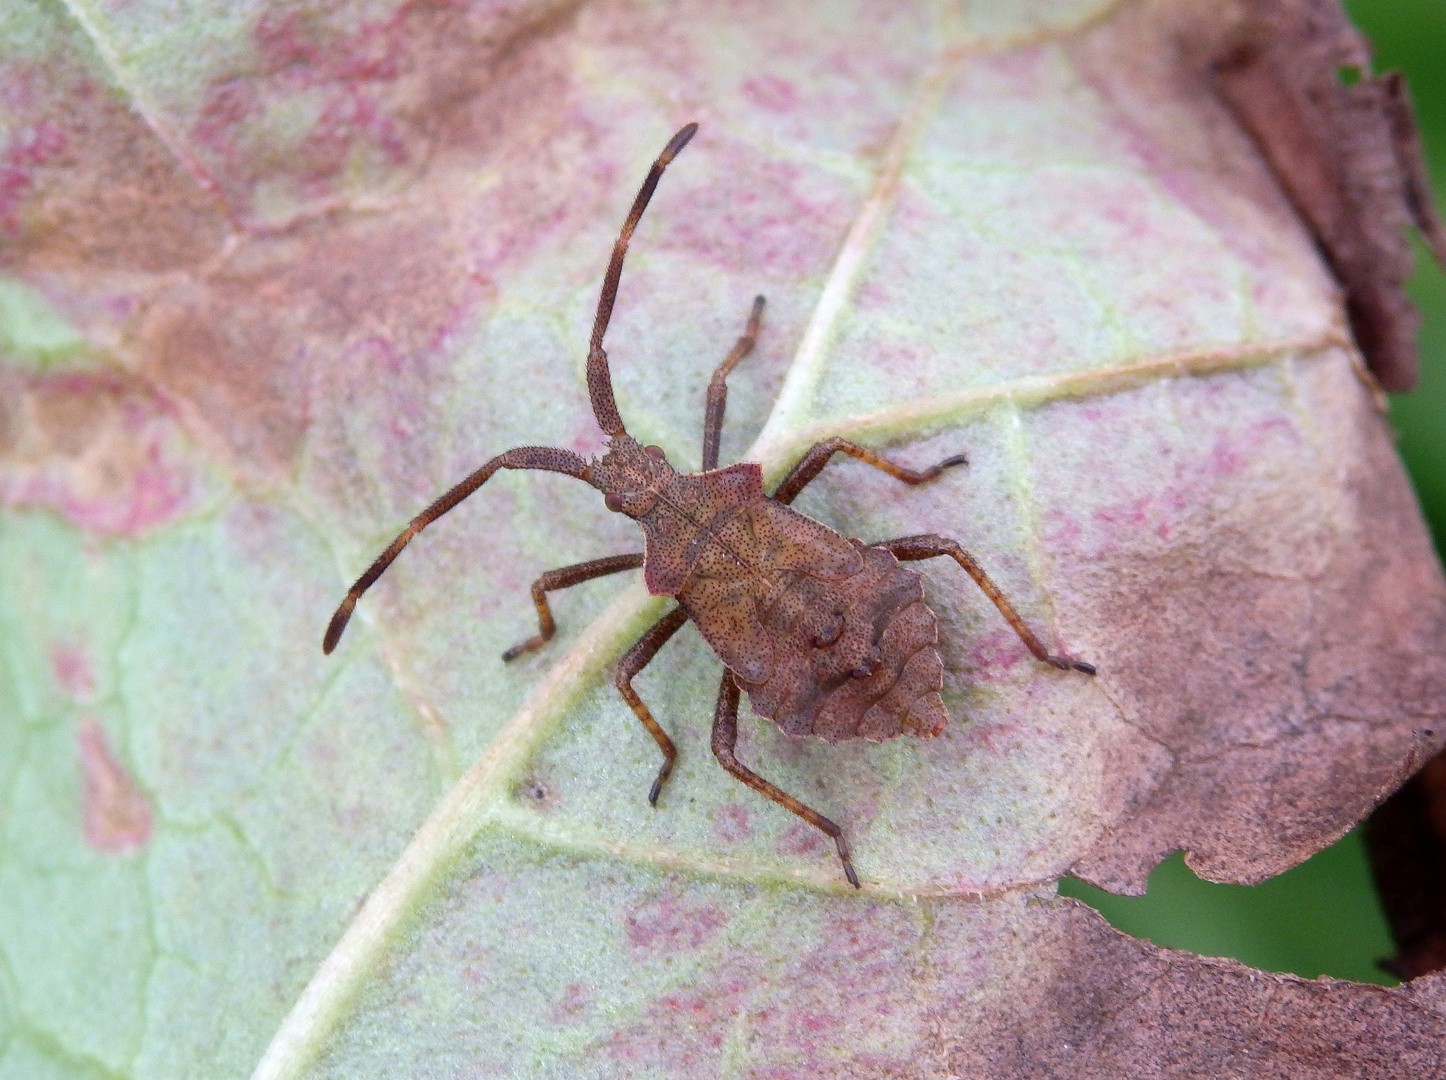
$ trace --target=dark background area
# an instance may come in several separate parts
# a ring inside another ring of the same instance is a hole
[[[1335,845],[1280,876],[1253,888],[1200,882],[1176,853],[1152,872],[1146,897],[1116,897],[1069,878],[1061,883],[1060,892],[1089,902],[1120,930],[1169,946],[1209,955],[1233,956],[1255,967],[1313,977],[1321,974],[1391,984],[1398,981],[1375,964],[1395,951],[1370,874],[1359,827]],[[1417,268],[1408,289],[1425,317],[1420,336],[1420,383],[1413,393],[1393,396],[1389,414],[1398,434],[1398,448],[1411,475],[1439,553],[1446,549],[1446,276],[1417,244]],[[1375,45],[1375,71],[1403,71],[1414,103],[1439,208],[1446,209],[1446,0],[1346,0],[1347,11]]]

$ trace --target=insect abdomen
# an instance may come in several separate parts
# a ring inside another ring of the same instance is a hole
[[[921,575],[900,566],[892,553],[854,541],[864,563],[858,572],[843,580],[827,581],[799,572],[768,598],[760,617],[765,631],[776,641],[771,672],[762,682],[742,684],[756,713],[773,720],[789,735],[815,735],[833,743],[857,736],[877,741],[908,733],[930,738],[940,732],[948,719],[939,691],[942,686],[942,663],[934,646],[938,639],[937,618],[923,601]]]

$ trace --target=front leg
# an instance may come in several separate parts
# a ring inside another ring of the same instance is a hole
[[[950,556],[966,571],[997,608],[1031,652],[1038,660],[1061,669],[1073,669],[1093,676],[1097,669],[1089,663],[1050,654],[1026,624],[1021,616],[975,559],[955,541],[931,533],[880,542],[874,546],[890,551],[901,561],[915,561],[941,556]]]
[[[724,670],[712,730],[711,745],[713,753],[725,770],[736,778],[792,812],[833,839],[847,879],[856,888],[860,887],[842,831],[835,823],[768,782],[739,762],[735,755],[740,690],[732,672]]]
[[[964,454],[951,456],[935,465],[920,471],[911,470],[893,463],[865,447],[839,437],[834,437],[816,444],[803,456],[779,485],[772,497],[780,503],[789,504],[819,473],[835,453],[843,452],[869,464],[910,485],[916,485],[936,477],[947,468],[968,463]]]
[[[539,617],[539,634],[507,649],[502,655],[503,662],[510,661],[523,654],[538,649],[555,634],[555,625],[545,593],[565,588],[603,576],[641,567],[645,561],[642,553],[630,553],[590,561],[548,571],[535,580],[530,590]]]

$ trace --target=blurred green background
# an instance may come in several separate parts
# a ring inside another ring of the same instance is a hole
[[[1060,892],[1090,902],[1117,928],[1163,945],[1210,955],[1233,956],[1255,967],[1313,977],[1321,974],[1387,984],[1397,982],[1374,964],[1395,951],[1372,884],[1359,828],[1332,847],[1282,875],[1255,887],[1209,884],[1196,878],[1177,853],[1152,872],[1146,897],[1115,897],[1071,878],[1061,882]],[[1420,337],[1421,378],[1414,393],[1392,397],[1390,416],[1399,434],[1399,450],[1410,472],[1439,553],[1446,550],[1446,276],[1417,245],[1417,269],[1409,288],[1425,319]],[[1439,207],[1446,208],[1446,0],[1346,0],[1346,9],[1375,45],[1375,69],[1404,71],[1414,101]]]

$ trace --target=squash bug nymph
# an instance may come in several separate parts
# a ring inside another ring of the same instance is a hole
[[[842,535],[788,505],[837,453],[846,453],[913,486],[967,461],[961,454],[915,472],[840,437],[811,446],[770,496],[764,491],[760,466],[743,463],[717,468],[728,372],[754,347],[765,302],[756,297],[743,334],[713,374],[707,391],[701,473],[678,473],[657,446],[641,446],[627,434],[615,402],[604,342],[629,241],[665,169],[698,130],[692,122],[676,133],[653,164],[620,231],[607,268],[590,340],[586,380],[594,416],[609,440],[605,455],[590,463],[568,449],[516,447],[489,461],[419,514],[353,585],[327,627],[323,648],[333,651],[359,598],[418,533],[474,492],[501,468],[564,472],[601,490],[608,509],[638,521],[644,536],[644,552],[617,555],[549,571],[531,585],[540,632],[503,653],[504,662],[540,647],[555,633],[546,593],[616,572],[642,568],[649,592],[675,596],[679,605],[652,626],[621,659],[615,685],[660,748],[664,759],[647,798],[654,806],[676,758],[675,745],[632,688],[632,680],[690,618],[725,666],[713,719],[711,749],[727,772],[832,837],[849,883],[859,885],[842,831],[835,823],[754,773],[735,757],[740,691],[747,691],[752,709],[791,736],[815,735],[831,743],[858,737],[878,741],[904,734],[932,738],[947,724],[936,616],[923,600],[921,575],[899,564],[948,555],[974,579],[1039,662],[1093,675],[1093,665],[1049,653],[979,564],[955,541],[930,533],[868,544]]]

